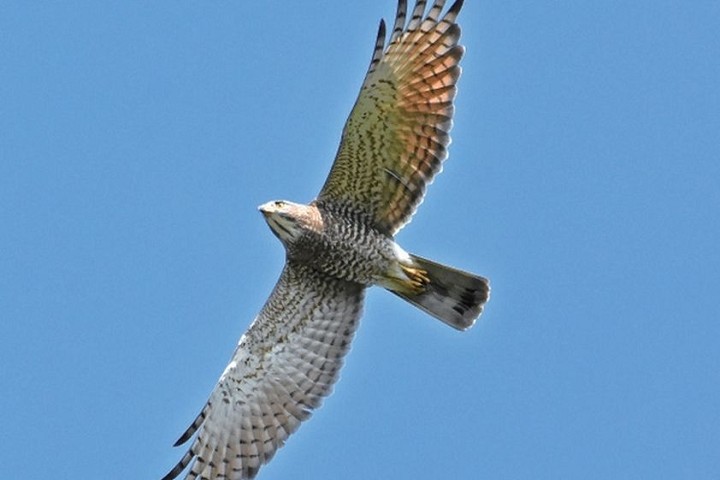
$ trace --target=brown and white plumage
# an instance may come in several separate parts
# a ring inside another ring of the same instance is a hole
[[[251,479],[332,390],[360,318],[365,288],[378,284],[458,330],[468,329],[479,316],[490,292],[487,279],[408,254],[392,238],[411,218],[446,157],[462,48],[458,45],[460,30],[455,21],[463,0],[458,0],[442,15],[445,0],[436,0],[425,15],[426,1],[417,1],[408,21],[406,0],[400,0],[389,42],[385,47],[385,24],[381,22],[371,63],[359,96],[345,126],[336,160],[318,198],[307,206],[278,200],[259,207],[270,227],[286,248],[286,263],[277,285],[254,322],[241,338],[231,360],[199,416],[177,442],[176,447],[192,439],[189,450],[163,480],[175,479],[189,466],[188,479]]]
[[[406,26],[407,2],[400,0],[389,44],[385,50],[385,24],[381,22],[371,63],[357,100],[344,128],[339,150],[329,176],[318,197],[318,202],[345,202],[366,209],[379,230],[393,235],[408,222],[423,198],[426,187],[440,170],[442,163],[447,157],[457,80],[460,74],[459,62],[465,50],[459,45],[460,29],[455,22],[463,2],[457,0],[442,17],[444,0],[436,1],[424,17],[425,1],[417,1]]]
[[[272,458],[276,451],[331,391],[358,324],[361,312],[365,288],[358,284],[330,278],[304,266],[288,262],[285,267],[275,288],[258,316],[244,335],[201,414],[175,445],[180,445],[198,433],[186,455],[164,479],[174,479],[195,459],[187,479],[252,479],[261,466]]]

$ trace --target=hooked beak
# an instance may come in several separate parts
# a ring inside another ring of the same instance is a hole
[[[268,217],[274,210],[273,206],[270,204],[273,202],[269,202],[259,206],[258,209],[263,215],[264,217]]]

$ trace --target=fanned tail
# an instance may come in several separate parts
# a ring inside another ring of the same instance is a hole
[[[410,303],[452,327],[459,330],[465,330],[471,327],[482,312],[484,305],[489,298],[490,289],[489,282],[486,278],[456,269],[410,254],[414,266],[405,270],[413,284],[421,288],[388,289]]]

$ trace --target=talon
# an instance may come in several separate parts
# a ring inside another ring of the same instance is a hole
[[[401,265],[402,270],[406,275],[408,277],[411,288],[417,293],[423,292],[430,283],[430,279],[425,270],[417,268]]]

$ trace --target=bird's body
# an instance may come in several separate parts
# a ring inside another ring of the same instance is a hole
[[[447,153],[460,60],[464,50],[459,44],[460,29],[455,21],[463,0],[458,0],[441,16],[445,0],[435,0],[426,15],[426,0],[418,0],[409,17],[406,0],[400,0],[388,47],[385,43],[385,24],[381,22],[370,66],[358,98],[343,131],[341,143],[333,167],[318,197],[307,205],[283,201],[271,201],[259,207],[274,234],[282,241],[287,255],[284,269],[271,295],[241,340],[201,413],[175,445],[193,439],[189,450],[163,480],[175,479],[191,463],[187,478],[243,480],[252,478],[331,391],[359,322],[366,288],[377,284],[460,331],[472,326],[489,297],[488,280],[408,253],[395,242],[395,234],[408,222],[423,199],[426,187],[440,170]]]
[[[286,201],[272,201],[260,207],[272,230],[285,246],[288,260],[305,264],[328,276],[369,286],[378,282],[390,272],[398,257],[397,246],[391,238],[373,228],[367,221],[367,216],[361,212],[350,209],[338,209],[319,207],[315,204],[301,205]]]

